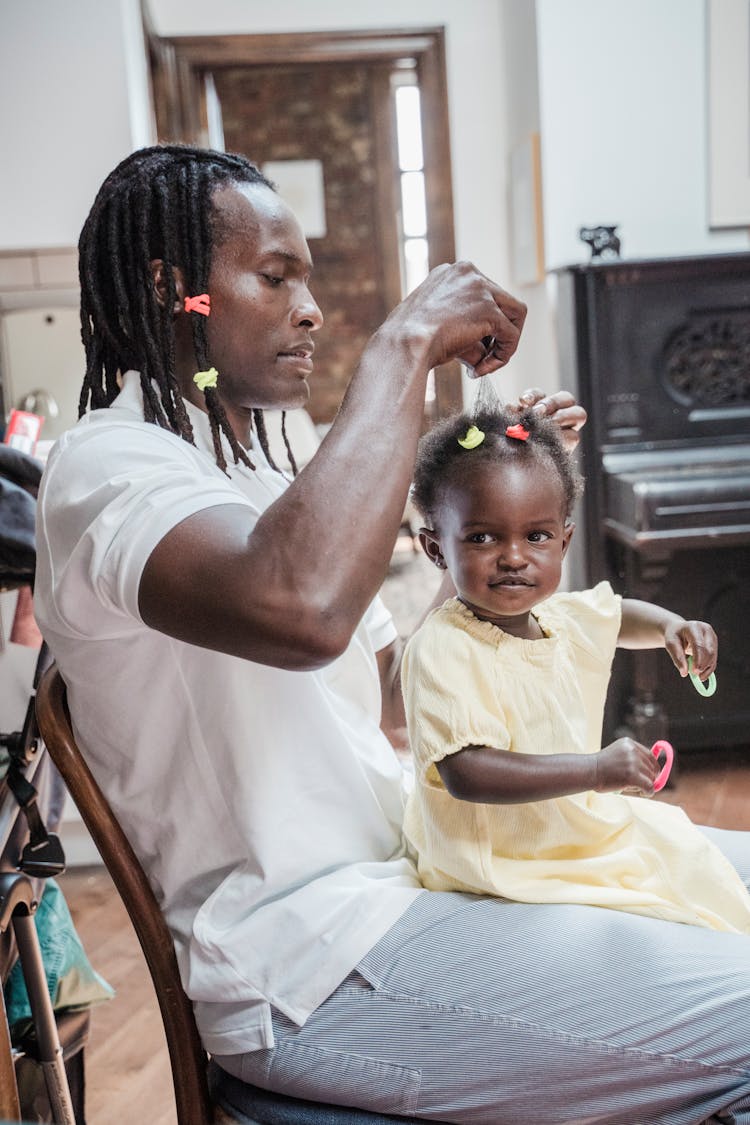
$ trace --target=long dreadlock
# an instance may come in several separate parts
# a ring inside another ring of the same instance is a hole
[[[214,233],[210,199],[216,187],[227,184],[260,184],[275,190],[257,167],[241,155],[177,145],[163,145],[140,149],[122,161],[103,182],[79,239],[79,272],[81,288],[81,333],[86,355],[86,371],[79,402],[79,417],[89,408],[109,407],[119,392],[117,375],[131,369],[140,371],[145,419],[175,433],[194,445],[194,434],[175,373],[174,303],[177,299],[174,266],[182,268],[189,294],[207,291]],[[240,461],[254,469],[251,459],[238,441],[214,386],[204,391],[217,465],[227,471],[220,434],[225,434],[236,464]],[[191,315],[194,352],[200,369],[210,367],[204,316]],[[149,265],[155,259],[162,259],[168,298],[163,303],[158,302]],[[261,449],[274,469],[262,410],[256,409],[252,414]],[[293,473],[297,473],[282,414],[282,432]]]

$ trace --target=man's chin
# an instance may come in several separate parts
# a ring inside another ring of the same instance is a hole
[[[286,411],[290,411],[303,408],[309,404],[310,398],[310,388],[307,380],[300,380],[293,392],[287,395],[282,403],[277,403],[273,405],[269,405],[266,409],[273,409]]]

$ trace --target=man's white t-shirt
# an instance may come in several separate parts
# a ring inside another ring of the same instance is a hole
[[[250,453],[257,470],[232,465],[229,478],[215,464],[207,416],[188,406],[197,447],[143,419],[139,376],[130,371],[113,406],[90,413],[60,439],[49,457],[38,499],[35,615],[67,685],[75,737],[149,876],[173,935],[184,986],[194,1005],[200,1033],[208,1051],[226,1054],[273,1046],[270,1005],[301,1025],[422,891],[402,835],[403,793],[401,764],[379,727],[381,702],[375,653],[397,635],[389,614],[376,598],[343,656],[319,671],[285,671],[187,644],[144,626],[138,610],[138,590],[145,563],[163,536],[188,516],[214,506],[240,503],[258,517],[289,485],[255,446]],[[221,583],[223,575],[206,573],[205,583]]]

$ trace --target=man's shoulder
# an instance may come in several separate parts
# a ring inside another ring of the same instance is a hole
[[[210,462],[196,448],[177,435],[156,425],[120,411],[105,409],[86,415],[74,427],[62,434],[49,453],[41,487],[45,491],[53,477],[70,480],[92,477],[101,482],[149,465],[157,467],[161,464],[180,465],[194,470],[197,465],[205,466],[206,471],[210,473]]]
[[[110,446],[114,449],[123,450],[140,446],[170,448],[185,446],[186,451],[190,448],[189,444],[176,434],[152,422],[148,422],[129,412],[113,407],[95,410],[83,416],[78,423],[62,434],[51,451],[50,458],[66,455],[84,456],[96,447]]]

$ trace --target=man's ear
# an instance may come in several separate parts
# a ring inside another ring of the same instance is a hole
[[[568,548],[575,530],[575,523],[569,518],[567,518],[564,526],[563,535],[563,544],[562,555],[564,556]]]
[[[433,564],[440,569],[446,569],[446,563],[441,551],[439,538],[434,530],[422,527],[419,531],[418,535],[420,543],[424,552]]]
[[[165,267],[162,259],[155,259],[150,262],[152,281],[157,300],[161,307],[165,307],[168,299],[168,285]],[[173,267],[172,273],[174,277],[176,289],[176,297],[172,311],[176,315],[184,310],[184,299],[186,294],[185,279],[179,267]]]

